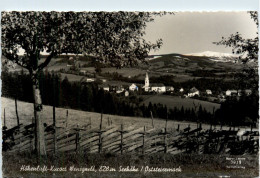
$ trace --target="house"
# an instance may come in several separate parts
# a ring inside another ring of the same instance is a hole
[[[136,91],[134,90],[138,91],[138,86],[133,83],[133,84],[130,85],[129,88],[130,91]]]
[[[159,83],[156,84],[156,83],[153,84],[151,84],[151,91],[153,92],[162,93],[166,92],[166,87],[163,85],[165,84]]]
[[[226,96],[228,96],[237,95],[238,91],[236,90],[227,90],[226,92]]]
[[[118,94],[123,92],[125,90],[121,89],[119,90],[117,90],[116,93]]]
[[[108,91],[109,93],[110,89],[109,91],[109,86],[107,85],[101,85],[100,84],[99,89],[103,89],[104,91]]]
[[[124,90],[125,89],[121,86],[117,88],[116,91],[117,94],[122,93]]]
[[[184,89],[182,88],[178,91],[180,92],[184,92]]]
[[[100,79],[103,83],[108,81],[106,80],[108,79],[102,79],[104,78]]]
[[[87,73],[86,70],[80,70],[80,74],[86,74]]]
[[[237,95],[240,96],[242,96],[242,90],[238,90],[238,91]]]
[[[171,92],[174,91],[174,87],[170,86],[166,86],[166,90],[167,92]]]
[[[96,80],[93,78],[88,78],[87,77],[86,82],[94,82]]]
[[[188,95],[188,97],[194,97],[195,95],[199,96],[199,90],[198,90],[194,87],[190,89]]]
[[[206,94],[208,95],[212,95],[212,91],[208,89],[207,91],[206,89]]]
[[[113,84],[110,86],[111,90],[112,91],[116,92],[119,91],[124,91],[124,87],[122,85],[118,84]]]
[[[125,91],[125,97],[128,97],[129,96],[129,92],[127,91]]]
[[[225,99],[225,95],[222,93],[221,92],[218,96],[218,98],[223,99]]]
[[[247,96],[248,96],[252,94],[252,90],[251,89],[247,89],[245,90],[244,91]]]

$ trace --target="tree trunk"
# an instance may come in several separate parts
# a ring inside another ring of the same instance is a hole
[[[15,96],[15,108],[17,119],[17,124],[18,128],[20,124],[19,122],[19,118],[17,104],[17,98]]]
[[[34,105],[35,122],[36,126],[36,135],[35,139],[36,143],[36,151],[38,156],[42,156],[46,155],[45,143],[44,132],[44,127],[43,122],[41,117],[42,109],[42,104],[40,92],[39,86],[39,82],[36,75],[35,75],[31,78],[33,78],[33,87]]]

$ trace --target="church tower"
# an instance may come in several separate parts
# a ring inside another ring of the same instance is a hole
[[[145,91],[149,91],[149,80],[148,73],[146,71],[145,83],[145,87],[144,85]]]

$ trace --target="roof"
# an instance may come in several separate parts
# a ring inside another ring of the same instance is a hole
[[[194,87],[192,88],[191,88],[189,92],[193,93],[199,91]]]
[[[235,90],[226,90],[229,91],[232,93],[237,93],[239,91]]]
[[[103,88],[107,87],[106,88],[110,86],[106,84],[102,84],[98,86]]]

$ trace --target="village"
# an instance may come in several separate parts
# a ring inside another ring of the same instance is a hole
[[[211,89],[207,89],[204,91],[200,91],[195,87],[189,88],[191,89],[178,88],[174,88],[174,86],[166,86],[162,83],[150,83],[149,80],[149,76],[147,72],[146,73],[144,82],[144,86],[143,84],[139,84],[133,83],[129,85],[113,84],[106,84],[106,80],[103,80],[103,84],[99,85],[99,89],[102,89],[107,92],[111,92],[119,94],[124,94],[125,97],[129,96],[129,93],[138,93],[138,92],[142,94],[153,94],[160,95],[158,94],[172,95],[179,96],[185,98],[191,98],[196,97],[198,98],[205,97],[209,99],[207,100],[223,102],[226,100],[226,97],[239,97],[243,95],[243,94],[247,96],[251,95],[252,94],[252,90],[251,89],[241,90],[237,90],[231,89],[224,91],[217,95]],[[91,80],[87,81],[91,82],[95,80],[90,81]]]

